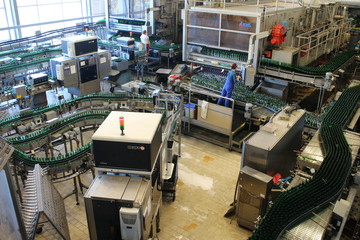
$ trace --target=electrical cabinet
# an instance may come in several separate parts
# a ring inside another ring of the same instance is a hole
[[[248,166],[262,172],[273,176],[274,174],[279,173],[285,177],[290,175],[290,170],[294,169],[296,161],[296,157],[295,150],[299,150],[301,146],[302,133],[304,126],[305,111],[300,109],[293,111],[288,114],[285,109],[274,117],[257,132],[246,141],[243,145],[243,157],[242,155],[243,162],[243,166]]]
[[[151,208],[151,183],[148,179],[140,177],[118,176],[110,175],[98,175],[94,180],[87,191],[84,196],[85,205],[90,236],[91,240],[115,239],[130,240],[134,240],[147,239],[150,223],[152,217],[151,212],[155,212]]]
[[[268,200],[268,196],[271,190],[272,184],[272,177],[258,171],[247,166],[244,166],[240,171],[240,176],[239,180],[236,210],[237,221],[239,225],[247,228],[253,230],[255,229],[255,222],[258,216],[264,215],[266,211],[266,205]]]
[[[79,81],[76,63],[76,59],[68,57],[63,56],[61,57],[55,58],[50,60],[51,75],[53,79],[55,79],[59,80],[63,82],[63,86],[67,88],[73,87],[77,87]]]
[[[111,55],[109,51],[105,50],[99,50],[98,53],[98,58],[99,74],[99,79],[103,79],[104,77],[108,76],[111,70]]]

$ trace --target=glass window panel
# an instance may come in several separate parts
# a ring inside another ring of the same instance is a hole
[[[143,0],[130,0],[130,7],[129,16],[130,18],[141,19],[145,19],[145,6]]]
[[[40,26],[35,26],[31,27],[21,28],[22,37],[25,37],[34,36],[36,31],[39,30],[40,30]]]
[[[38,13],[38,9],[36,6],[33,6],[29,7],[20,7],[18,8],[19,14],[20,24],[22,25],[26,25],[30,24],[39,23]]]
[[[63,4],[65,2],[79,2],[80,3],[82,1],[78,0],[62,0]]]
[[[81,5],[78,1],[78,3],[64,3],[63,6],[63,15],[64,19],[77,18],[82,17],[82,12]]]
[[[48,4],[61,3],[61,0],[37,0],[37,4],[39,5],[44,4]],[[54,9],[55,11],[55,8]]]
[[[39,5],[39,12],[40,22],[45,22],[61,20],[63,19],[62,8],[61,4],[54,4],[52,5]]]
[[[8,27],[7,20],[5,13],[5,10],[4,9],[0,9],[0,28],[3,28]]]
[[[218,41],[219,31],[215,30],[202,29],[194,28],[188,28],[188,42],[191,42],[196,43],[209,45],[218,46]]]
[[[215,13],[194,12],[193,12],[190,12],[189,15],[189,25],[202,26],[207,27],[211,27],[218,28],[219,26],[220,15]]]
[[[37,3],[37,1],[35,0],[17,0],[17,6],[20,7],[18,6],[23,6],[36,5]]]
[[[11,29],[13,30],[8,31],[10,32],[10,39],[12,40],[16,39],[15,30]]]
[[[81,20],[77,20],[73,21],[68,21],[64,22],[64,27],[72,27],[77,25],[75,24],[81,22]]]
[[[104,17],[94,17],[93,20],[95,22],[99,21],[104,19],[105,15]]]
[[[4,6],[4,1],[2,0],[0,0],[0,8],[3,8]]]
[[[110,15],[115,16],[117,16],[127,18],[128,16],[128,12],[129,4],[128,0],[118,1],[120,0],[111,0],[110,5]]]
[[[248,51],[249,45],[249,41],[250,35],[246,34],[237,33],[227,32],[221,32],[221,42],[220,46],[223,47]]]
[[[102,0],[92,0],[91,2],[92,12],[92,16],[105,15],[105,2]]]
[[[228,29],[241,31],[250,32],[256,32],[256,20],[258,20],[254,17],[250,17],[233,15],[222,15],[222,29]]]
[[[46,32],[52,30],[64,28],[64,23],[60,22],[62,23],[47,24],[43,25],[41,25],[41,32]]]
[[[0,41],[5,41],[10,40],[9,32],[7,31],[0,31]]]

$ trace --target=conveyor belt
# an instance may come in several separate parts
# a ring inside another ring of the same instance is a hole
[[[339,67],[356,54],[358,54],[358,51],[352,50],[351,51],[347,51],[339,54],[332,58],[328,63],[318,67],[306,66],[300,66],[292,64],[276,61],[268,59],[262,59],[261,62],[261,66],[273,66],[292,71],[299,73],[301,73],[313,75],[324,75],[328,72],[332,72],[339,68]]]
[[[28,155],[18,150],[14,150],[13,157],[17,163],[21,163],[30,168],[33,168],[34,165],[38,163],[43,167],[48,167],[49,169],[58,168],[62,168],[66,170],[70,170],[74,167],[71,166],[77,162],[82,162],[86,158],[88,158],[91,151],[92,142],[89,142],[82,147],[77,149],[73,152],[56,157],[37,157]],[[61,170],[57,172],[62,172]],[[81,164],[76,164],[79,165]]]
[[[97,110],[91,110],[86,112],[73,115],[70,117],[61,120],[57,122],[56,123],[43,128],[41,130],[25,135],[12,138],[7,138],[7,141],[13,145],[15,147],[22,145],[29,144],[34,141],[45,138],[50,134],[51,134],[60,130],[66,126],[77,123],[77,122],[82,121],[89,119],[99,118],[104,119],[110,112],[111,111]]]
[[[233,98],[240,101],[249,102],[254,104],[268,109],[274,112],[279,110],[287,104],[281,100],[277,98],[266,95],[261,93],[253,92],[247,87],[236,81],[235,86],[233,93]],[[223,86],[225,82],[226,77],[213,74],[207,74],[201,73],[197,75],[194,75],[191,79],[194,84],[219,92],[221,92]],[[311,127],[317,128],[323,120],[324,114],[319,114],[307,112],[305,116],[305,125]],[[325,109],[322,113],[326,113],[329,109]]]
[[[129,94],[91,94],[89,95],[81,96],[81,97],[66,101],[67,102],[61,105],[57,104],[37,108],[31,111],[26,112],[4,119],[0,121],[0,130],[5,127],[21,123],[21,120],[33,118],[38,117],[44,113],[52,110],[58,112],[63,111],[60,109],[67,109],[69,104],[77,104],[79,105],[85,102],[101,100],[99,101],[118,101],[130,99],[137,99],[141,100],[142,99],[149,101],[153,98],[146,96],[141,96]]]
[[[78,166],[84,159],[88,158],[91,151],[92,142],[91,142],[81,147],[70,153],[57,157],[37,157],[28,155],[18,150],[14,150],[13,157],[15,161],[31,168],[38,162],[43,167],[48,167],[52,169],[56,168],[58,172],[71,169],[75,166]],[[41,107],[31,111],[5,119],[0,122],[0,129],[13,124],[19,124],[22,120],[36,117],[48,111],[53,110],[58,112],[62,109],[68,109],[65,107],[69,104],[81,104],[87,102],[104,101],[108,102],[115,101],[122,101],[130,99],[135,99],[139,100],[152,101],[152,97],[127,94],[91,94],[70,100],[60,106],[58,104],[50,106]],[[68,118],[63,119],[36,132],[13,138],[6,139],[15,146],[30,144],[35,141],[38,141],[46,137],[52,133],[61,130],[64,126],[88,119],[103,118],[107,116],[110,112],[105,110],[92,110],[77,114],[76,114]]]
[[[332,201],[336,200],[341,193],[351,168],[351,154],[349,146],[344,136],[343,131],[344,126],[346,125],[354,110],[360,100],[360,84],[344,91],[338,100],[325,117],[320,128],[320,132],[326,156],[320,168],[311,180],[304,183],[281,194],[276,200],[273,205],[266,214],[260,225],[249,239],[252,240],[275,240],[288,228],[300,221],[311,216],[311,212],[319,210],[325,207]]]
[[[43,56],[53,55],[61,53],[61,49],[59,48],[45,48],[47,49],[43,49],[36,51],[21,54],[17,56],[16,57],[16,61],[15,59],[7,63],[0,66],[0,73],[4,73],[12,71],[26,67],[39,64],[41,63],[48,62],[52,57],[43,58],[25,62],[19,63],[17,62],[19,61],[23,61],[34,58],[34,57]]]

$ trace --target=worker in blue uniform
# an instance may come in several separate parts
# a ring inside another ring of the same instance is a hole
[[[239,80],[240,76],[236,76],[236,72],[237,66],[234,62],[234,64],[232,64],[231,69],[228,73],[225,84],[224,85],[222,91],[221,96],[229,98],[231,98],[234,87],[236,80]],[[231,102],[229,99],[219,98],[217,104],[219,105],[223,105],[224,101],[226,107],[231,107]]]

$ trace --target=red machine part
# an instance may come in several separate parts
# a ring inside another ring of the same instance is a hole
[[[271,37],[271,41],[270,39],[271,44],[275,45],[279,45],[285,41],[286,39],[285,29],[283,25],[281,24],[277,24],[272,28]]]

